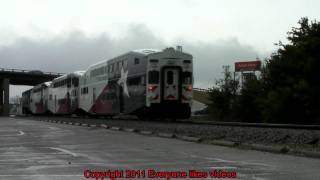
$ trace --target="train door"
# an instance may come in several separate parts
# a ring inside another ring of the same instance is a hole
[[[57,102],[56,94],[54,98],[54,105],[55,103],[54,108],[55,106],[54,110],[54,114],[55,113],[57,112],[56,108]]]
[[[93,88],[93,105],[95,103],[96,99],[96,88]]]
[[[124,100],[123,91],[123,87],[121,86],[119,86],[119,92],[120,90],[119,97],[119,107],[120,105],[119,109],[120,113],[123,113],[124,111]]]
[[[71,108],[71,103],[69,102],[71,102],[70,98],[70,94],[71,93],[67,92],[66,107],[67,105],[67,113],[72,113],[70,112]]]
[[[39,113],[43,113],[45,109],[45,104],[44,100],[45,98],[43,96],[43,89],[41,89],[40,94],[40,98],[41,112]]]
[[[180,88],[179,84],[180,70],[177,68],[165,68],[163,72],[163,78],[162,76],[163,84],[163,100],[168,101],[180,100]]]
[[[95,110],[96,108],[95,109],[96,104],[95,106],[96,98],[96,88],[93,88],[93,95],[92,100],[93,108],[93,112],[97,111]]]

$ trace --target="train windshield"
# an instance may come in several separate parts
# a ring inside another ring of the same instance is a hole
[[[169,84],[169,85],[173,84],[173,77],[174,79],[173,75],[174,76],[172,71],[168,71],[167,74],[167,84]]]
[[[157,71],[149,71],[148,77],[149,75],[149,79],[148,83],[151,84],[158,84],[159,82],[159,72]]]

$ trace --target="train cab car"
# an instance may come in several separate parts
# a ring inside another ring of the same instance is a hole
[[[86,72],[80,77],[80,100],[79,107],[86,112],[93,114],[112,115],[121,113],[126,114],[134,114],[143,117],[161,117],[184,118],[190,117],[192,96],[192,83],[193,78],[192,73],[192,56],[178,49],[168,48],[162,51],[147,49],[132,51],[114,58],[90,66]]]
[[[172,48],[168,48],[160,52],[156,53],[152,53],[147,56],[147,79],[146,106],[145,111],[141,113],[148,116],[161,117],[184,118],[189,118],[191,114],[192,93],[193,85],[193,70],[192,55],[182,52],[182,48],[178,47],[177,49]]]
[[[83,71],[75,71],[77,72],[70,73],[54,79],[51,84],[50,89],[49,87],[48,107],[49,111],[54,114],[69,114],[76,113],[74,112],[78,109],[79,89],[79,78],[83,73]]]
[[[47,82],[40,84],[31,89],[30,96],[30,110],[32,114],[45,114],[48,110],[48,93],[51,82]]]

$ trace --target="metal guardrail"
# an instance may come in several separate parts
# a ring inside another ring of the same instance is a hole
[[[207,89],[199,88],[194,88],[192,89],[197,91],[204,92],[209,92],[211,90]]]
[[[65,74],[63,73],[47,72],[46,72],[35,70],[28,70],[14,69],[4,68],[0,68],[0,72],[10,72],[25,73],[36,74],[51,75],[55,75],[60,76]]]
[[[200,121],[196,121],[192,120],[194,121],[180,121],[183,122],[189,122],[193,124],[202,124],[211,125],[224,126],[228,126],[233,127],[231,126],[244,127],[248,127],[267,128],[273,128],[290,129],[297,129],[316,130],[320,130],[320,125],[309,125],[291,124],[280,124],[262,123],[252,123],[234,122],[226,122],[208,121],[204,121],[198,120]]]

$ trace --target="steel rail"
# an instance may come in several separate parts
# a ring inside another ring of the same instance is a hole
[[[290,124],[283,124],[261,123],[255,123],[233,122],[228,122],[210,121],[196,120],[185,119],[181,120],[175,120],[171,121],[165,120],[166,121],[160,120],[151,120],[154,122],[164,122],[168,123],[168,125],[171,123],[178,123],[194,125],[213,126],[219,126],[240,127],[247,127],[262,128],[266,128],[277,129],[275,128],[284,129],[291,129],[316,130],[320,130],[320,125],[312,125]],[[116,120],[137,121],[141,121],[141,124],[142,123],[149,120],[141,120],[134,117],[117,117],[109,118],[102,116],[92,116],[86,116],[84,117],[72,115],[68,116],[65,115],[59,117],[65,118],[75,119],[80,118],[88,119],[105,120]],[[59,116],[37,115],[39,116],[31,116],[32,117],[54,117],[58,118]],[[26,117],[30,117],[30,116],[26,116]]]

